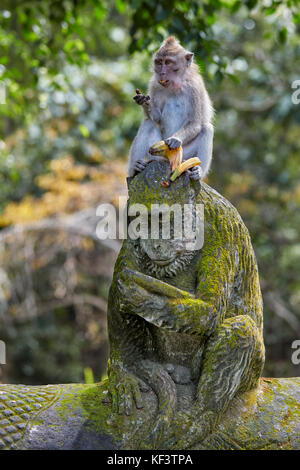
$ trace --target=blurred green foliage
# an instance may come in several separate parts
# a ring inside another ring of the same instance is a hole
[[[79,163],[99,167],[107,160],[118,157],[126,161],[129,147],[143,115],[132,100],[135,88],[146,89],[151,67],[151,54],[166,35],[174,34],[193,51],[203,73],[216,110],[214,160],[208,182],[225,196],[238,208],[250,232],[258,260],[265,305],[265,340],[267,347],[266,375],[299,375],[299,369],[291,364],[291,342],[300,338],[300,282],[299,278],[300,248],[299,228],[300,224],[299,106],[292,102],[292,83],[299,78],[299,1],[250,0],[243,2],[239,0],[188,1],[162,0],[71,1],[13,1],[3,0],[0,9],[0,78],[6,86],[6,105],[0,105],[0,186],[0,209],[4,211],[9,201],[20,201],[29,194],[38,199],[44,192],[36,182],[36,177],[48,171],[50,160],[71,155]],[[21,327],[16,337],[20,344],[13,356],[20,367],[13,375],[22,381],[38,381],[84,380],[84,369],[88,364],[80,353],[84,347],[71,331],[66,316],[60,329],[65,349],[63,353],[51,343],[49,348],[54,357],[53,364],[58,364],[60,356],[66,357],[61,366],[61,375],[43,358],[46,371],[42,374],[31,337],[47,338],[55,320],[51,313],[43,319]],[[23,345],[31,345],[25,362],[32,364],[33,370],[27,374],[22,364]],[[85,371],[86,380],[91,380],[91,374]]]

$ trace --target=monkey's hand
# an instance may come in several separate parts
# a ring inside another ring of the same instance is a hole
[[[202,175],[202,171],[200,167],[198,166],[194,166],[194,167],[188,170],[187,169],[188,176],[189,174],[190,179],[195,180],[200,180]]]
[[[179,138],[175,137],[170,137],[166,139],[165,142],[171,150],[179,148],[182,144],[182,142]]]
[[[142,380],[131,373],[119,362],[109,361],[108,366],[108,389],[112,404],[112,408],[114,413],[130,415],[132,412],[135,405],[138,409],[143,407],[141,392],[149,390],[149,387]]]
[[[151,96],[142,94],[142,92],[138,89],[136,89],[136,94],[133,98],[138,105],[140,105],[149,104],[150,100],[150,97]]]

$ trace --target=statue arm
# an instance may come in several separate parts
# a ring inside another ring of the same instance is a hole
[[[209,299],[196,298],[191,294],[164,282],[125,267],[117,282],[120,290],[120,295],[121,309],[135,314],[152,324],[170,331],[199,335],[210,335],[222,320],[224,310],[219,303],[220,296],[213,296]],[[214,276],[213,272],[209,283],[214,285],[214,289],[218,292],[222,292],[223,288],[221,290],[222,279]]]
[[[117,277],[110,292],[109,298],[108,325],[110,344],[110,358],[108,363],[109,391],[114,411],[130,415],[135,405],[138,409],[143,406],[141,391],[147,391],[150,385],[158,397],[158,415],[153,430],[153,439],[163,433],[166,420],[175,412],[176,396],[176,387],[169,375],[160,364],[145,359],[150,346],[147,325],[141,317],[122,311],[122,298],[118,289],[120,283]],[[124,276],[128,275],[125,270]]]

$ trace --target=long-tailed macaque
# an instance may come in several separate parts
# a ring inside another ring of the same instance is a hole
[[[145,118],[139,129],[138,133],[134,140],[130,151],[129,170],[129,176],[133,176],[143,170],[148,163],[155,158],[149,152],[149,148],[158,141],[164,140],[171,150],[183,145],[183,160],[193,157],[198,157],[201,161],[201,167],[195,167],[189,170],[191,178],[198,179],[206,176],[210,168],[213,144],[213,107],[197,65],[192,62],[194,54],[184,49],[174,37],[168,37],[154,56],[154,73],[151,79],[149,89],[149,95],[145,96],[138,89],[134,98],[137,104],[143,107]]]

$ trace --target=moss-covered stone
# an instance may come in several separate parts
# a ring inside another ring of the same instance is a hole
[[[158,401],[152,391],[142,393],[143,408],[129,416],[113,414],[111,403],[107,399],[107,381],[101,384],[89,385],[81,384],[31,387],[19,385],[0,385],[1,406],[0,437],[5,449],[109,449],[148,448],[144,440],[154,423]],[[214,433],[200,444],[195,443],[194,449],[300,449],[300,378],[278,379],[262,379],[257,390],[245,393],[234,399]],[[180,385],[178,389],[181,409],[189,406],[192,392],[189,385]],[[16,437],[17,431],[12,428],[17,428],[17,423],[22,425],[19,429],[20,436]],[[38,412],[34,404],[42,404]],[[12,411],[12,413],[2,414],[6,410]],[[12,404],[13,400],[23,403]],[[35,400],[42,397],[42,402]],[[25,411],[22,414],[19,408]],[[15,420],[18,415],[20,419]]]
[[[202,205],[204,209],[204,245],[199,249],[191,250],[188,243],[192,233],[191,229],[179,236],[164,237],[162,230],[146,239],[141,238],[125,240],[117,261],[109,298],[108,321],[111,350],[109,373],[109,386],[116,408],[126,406],[135,401],[132,374],[146,382],[155,392],[158,397],[157,420],[149,436],[148,445],[153,448],[192,446],[212,432],[216,424],[231,401],[237,394],[257,387],[264,361],[264,346],[262,332],[263,317],[262,302],[256,260],[248,231],[235,208],[224,198],[204,183],[191,182],[187,174],[181,176],[168,187],[161,185],[171,171],[167,162],[153,162],[130,183],[129,190],[129,209],[135,204],[142,205],[151,211],[154,205],[174,207],[185,216],[181,224],[186,222],[187,207],[195,226],[197,218],[197,206]],[[175,385],[188,383],[194,386],[194,400],[189,409],[176,416],[179,398]],[[148,222],[152,223],[152,215],[149,211]]]

